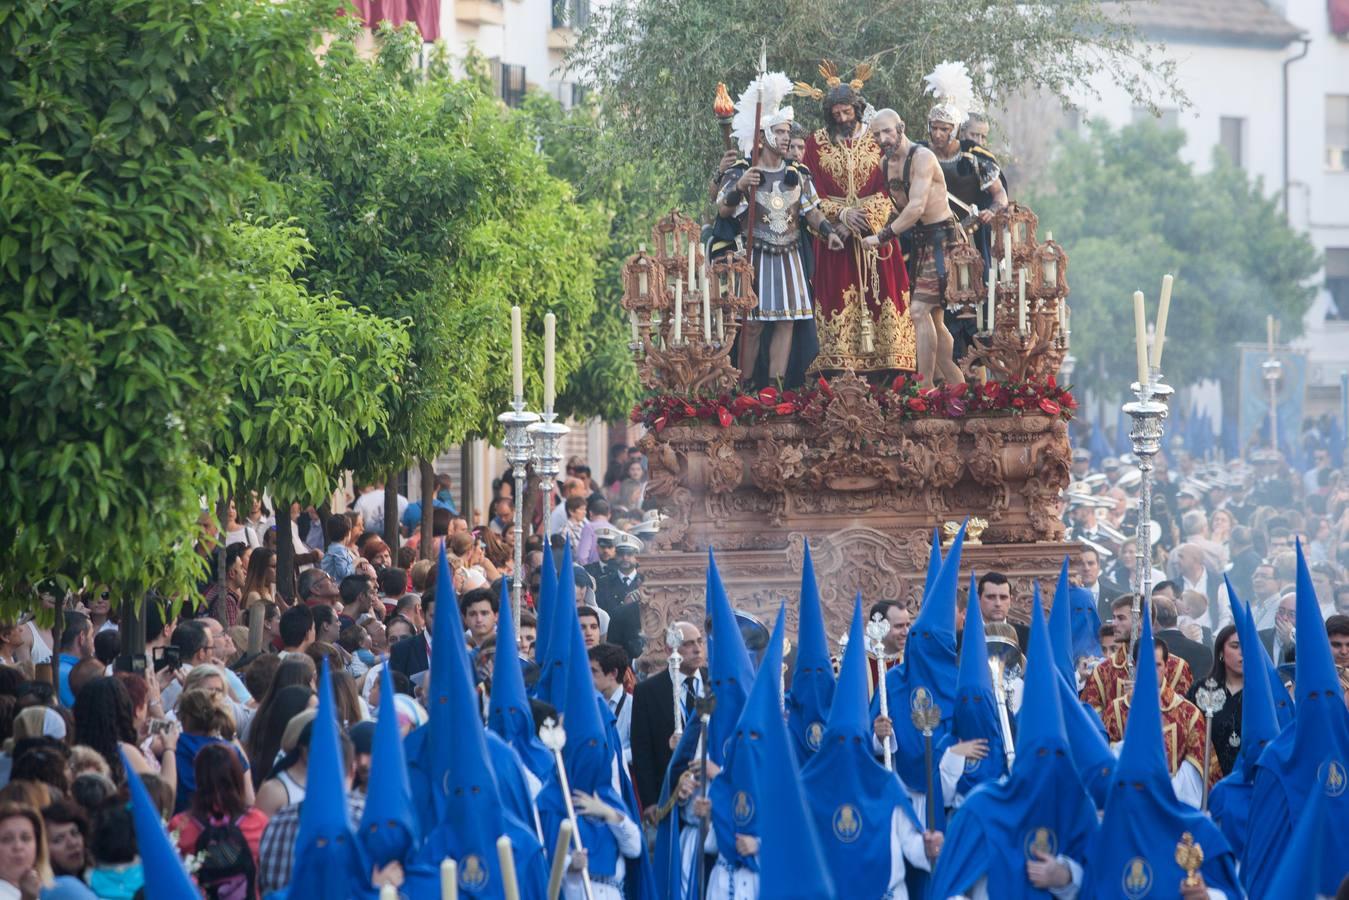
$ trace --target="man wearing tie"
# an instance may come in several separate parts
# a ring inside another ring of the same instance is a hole
[[[703,696],[707,682],[705,641],[700,629],[690,622],[678,622],[671,627],[678,629],[682,639],[677,649],[682,661],[673,679],[668,667],[637,685],[632,697],[630,745],[635,786],[643,809],[643,818],[649,821],[655,812],[663,778],[673,753],[675,725],[674,703],[677,692],[684,722],[695,716],[694,698]]]

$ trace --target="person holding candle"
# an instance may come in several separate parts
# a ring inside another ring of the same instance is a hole
[[[796,322],[813,319],[810,289],[799,246],[800,225],[802,218],[823,235],[831,249],[841,250],[844,242],[822,213],[810,171],[798,163],[786,161],[794,118],[793,108],[779,106],[792,89],[791,81],[781,73],[768,73],[753,81],[741,96],[732,131],[743,152],[749,157],[758,142],[758,164],[753,166],[748,158],[740,159],[726,171],[718,197],[718,217],[744,220],[750,213],[749,194],[754,191],[753,222],[741,222],[741,228],[751,235],[757,309],[750,312],[740,335],[739,366],[747,381],[752,379],[766,325],[770,325],[767,376],[770,381],[786,376]],[[753,121],[756,109],[762,113],[758,122]]]
[[[945,295],[947,275],[945,257],[955,245],[967,239],[949,209],[944,175],[933,152],[907,138],[903,121],[894,110],[884,109],[873,115],[869,129],[886,154],[884,165],[889,193],[896,214],[875,234],[864,238],[864,246],[875,249],[902,235],[913,244],[908,259],[908,274],[912,288],[910,312],[916,339],[917,371],[929,385],[939,380],[952,384],[965,382],[960,369],[955,365],[953,339],[944,317]]]

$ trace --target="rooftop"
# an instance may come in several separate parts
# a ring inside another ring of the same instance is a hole
[[[1126,0],[1126,2],[1108,2],[1103,4],[1108,13],[1134,25],[1146,36],[1173,40],[1242,45],[1284,46],[1302,32],[1262,0]]]

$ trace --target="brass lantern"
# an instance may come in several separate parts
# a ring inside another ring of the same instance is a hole
[[[995,258],[1000,262],[1006,259],[1008,254],[1008,240],[1010,239],[1012,270],[1011,276],[1015,279],[1015,272],[1019,269],[1032,267],[1036,249],[1036,230],[1038,223],[1038,218],[1030,209],[1012,201],[1005,210],[996,216],[992,222],[995,254]]]
[[[946,301],[948,308],[972,307],[978,305],[986,294],[986,288],[983,278],[983,260],[981,255],[971,242],[961,242],[947,252],[945,257],[947,272]]]
[[[669,275],[680,277],[687,266],[690,246],[692,246],[695,258],[695,272],[701,256],[701,233],[700,226],[690,218],[677,210],[673,210],[657,221],[652,231],[652,242],[657,259],[666,269]]]
[[[1047,241],[1036,249],[1033,270],[1034,274],[1033,297],[1042,300],[1050,300],[1067,296],[1068,286],[1066,280],[1067,256],[1060,244],[1054,241],[1050,232]]]
[[[669,304],[665,269],[654,256],[648,253],[643,245],[639,251],[628,258],[622,269],[622,280],[623,290],[622,305],[625,309],[642,313],[667,308]]]

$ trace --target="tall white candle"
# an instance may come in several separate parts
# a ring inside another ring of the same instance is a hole
[[[683,307],[683,281],[676,278],[675,303],[673,325],[673,340],[676,347],[681,343],[682,331]]]
[[[457,871],[457,864],[453,859],[447,858],[442,861],[440,869],[441,900],[458,900]]]
[[[644,269],[639,271],[639,296],[645,297],[648,292],[648,278],[646,270]]]
[[[987,316],[988,328],[990,332],[993,330],[995,319],[996,291],[997,275],[997,263],[994,261],[993,268],[994,270],[988,273],[988,291],[987,306],[988,304]]]
[[[639,321],[636,311],[629,311],[629,315],[631,334],[631,342],[636,343],[640,342]]]
[[[1160,366],[1163,350],[1173,283],[1173,278],[1170,273],[1163,276],[1158,317],[1150,362],[1152,369],[1160,370]]]
[[[715,318],[716,337],[718,344],[724,343],[724,313],[719,311]]]
[[[711,313],[709,291],[705,289],[702,295],[702,323],[703,339],[705,344],[711,344]]]
[[[687,267],[688,283],[690,286],[691,291],[695,283],[696,273],[696,244],[691,238],[688,243],[688,252]]]
[[[512,374],[512,399],[522,399],[523,395],[522,337],[521,308],[517,305],[511,307]]]
[[[1267,354],[1272,356],[1274,351],[1274,317],[1271,315],[1267,315]]]
[[[1026,283],[1026,271],[1024,267],[1018,270],[1018,328],[1020,333],[1024,334],[1027,330]]]
[[[1147,337],[1147,331],[1144,301],[1144,294],[1140,291],[1135,291],[1133,296],[1136,337],[1137,378],[1140,386],[1146,385],[1148,380]]]
[[[544,401],[545,412],[553,412],[555,396],[555,329],[556,317],[550,311],[545,317]]]
[[[1007,269],[1009,278],[1011,277],[1012,257],[1012,244],[1010,227],[1006,227],[1004,234],[1004,259]]]
[[[981,305],[976,305],[976,333],[982,333],[984,330],[984,307]]]

